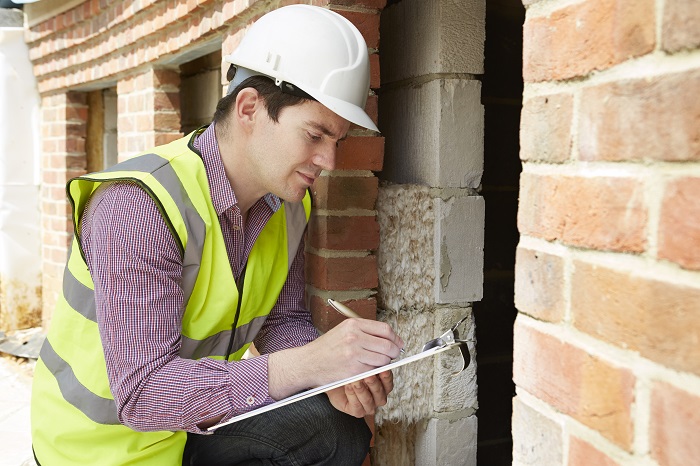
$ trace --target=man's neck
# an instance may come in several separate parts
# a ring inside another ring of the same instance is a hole
[[[234,143],[234,139],[238,139],[227,132],[220,130],[219,126],[214,126],[215,133],[226,176],[236,197],[237,205],[245,222],[249,210],[264,194],[260,195],[254,187],[250,185],[252,177],[247,176],[245,160],[241,151],[241,146]]]

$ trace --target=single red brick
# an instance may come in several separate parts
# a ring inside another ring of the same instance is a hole
[[[379,225],[375,216],[334,216],[314,215],[309,225],[309,244],[313,247],[319,249],[346,250],[376,250],[379,245]]]
[[[631,410],[634,400],[635,377],[630,370],[589,354],[584,349],[539,331],[518,320],[515,325],[514,340],[514,360],[513,379],[518,386],[562,412],[595,430],[614,443],[629,451],[632,445],[633,429]]]
[[[592,71],[605,69],[629,59],[652,52],[655,45],[655,0],[600,0],[593,2],[577,2],[573,4],[567,4],[545,16],[527,16],[524,26],[523,63],[523,73],[525,81],[538,81],[557,80],[586,75]]]
[[[557,94],[553,95],[535,97],[524,101],[521,117],[520,137],[521,147],[520,155],[522,160],[531,161],[562,162],[568,160],[571,154],[572,139],[571,130],[573,107],[573,97],[569,94]]]
[[[378,95],[369,95],[365,107],[365,111],[375,124],[376,125],[378,121]],[[357,125],[352,125],[355,126]]]
[[[339,9],[335,11],[346,18],[356,26],[364,38],[368,48],[375,49],[379,48],[379,24],[380,16],[378,12],[365,12]]]
[[[312,320],[316,328],[323,332],[326,332],[341,322],[347,319],[327,303],[327,300],[316,295],[312,295],[310,301],[310,310],[312,314]],[[377,306],[375,298],[368,298],[364,299],[357,299],[341,302],[352,309],[363,318],[367,319],[376,320],[376,312]]]
[[[582,160],[626,161],[631,160],[700,161],[700,100],[696,98],[700,93],[700,69],[688,71],[650,78],[611,82],[583,89],[578,129],[579,150]]]
[[[335,177],[324,176],[317,178],[312,188],[315,206],[321,209],[335,210],[356,209],[360,209],[373,210],[375,205],[378,192],[378,178],[372,177],[334,176]]]
[[[162,145],[167,144],[184,136],[179,132],[159,132],[154,134],[154,145],[158,146]]]
[[[650,278],[630,271],[620,270],[576,260],[571,280],[571,309],[573,322],[576,328],[610,344],[635,352],[646,358],[671,368],[700,375],[700,320],[700,287],[686,286],[662,279],[663,273],[654,274],[659,278]]]
[[[153,116],[153,130],[161,132],[178,132],[181,127],[181,118],[179,112],[156,112]]]
[[[562,257],[524,248],[518,247],[516,253],[515,286],[515,306],[521,311],[541,320],[555,322],[562,321],[564,314],[564,262]]]
[[[322,257],[315,254],[307,254],[307,279],[310,284],[318,288],[326,290],[359,290],[376,288],[378,284],[378,279],[376,263],[376,256],[371,255],[360,257]]]
[[[336,158],[336,169],[381,171],[383,167],[384,147],[384,138],[379,136],[375,137],[367,137],[358,136],[354,137],[349,137],[339,143]]]
[[[665,190],[659,224],[659,257],[670,260],[679,264],[683,267],[694,270],[700,270],[700,201],[700,178],[682,178],[669,182]]]
[[[370,88],[374,89],[378,89],[381,85],[380,72],[380,58],[377,53],[373,53],[369,55],[370,69]]]
[[[652,456],[661,466],[674,465],[689,465],[696,464],[700,454],[700,442],[698,442],[698,426],[700,426],[700,396],[696,393],[692,393],[663,382],[658,382],[653,385],[651,404],[651,418],[649,434]]]
[[[631,252],[643,252],[646,247],[646,231],[648,212],[644,199],[645,188],[641,180],[629,177],[585,177],[523,173],[520,180],[521,185],[518,218],[518,226],[521,233],[538,237],[548,240],[560,240],[568,244],[595,249]]]
[[[153,109],[156,111],[173,111],[180,112],[180,96],[179,92],[168,92],[158,91],[154,93]]]
[[[593,465],[598,466],[619,466],[620,464],[599,450],[589,443],[575,436],[571,436],[569,444],[569,457],[568,466],[589,466]]]

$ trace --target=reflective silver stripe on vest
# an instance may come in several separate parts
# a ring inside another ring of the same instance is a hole
[[[226,330],[211,336],[203,340],[197,340],[189,338],[183,335],[181,343],[180,356],[184,358],[197,359],[208,356],[216,356],[225,357],[231,333],[231,330]],[[252,342],[262,327],[267,317],[268,316],[260,316],[255,318],[247,324],[237,327],[232,348],[232,355],[246,344]]]
[[[96,308],[93,290],[89,288],[74,277],[66,264],[63,280],[63,295],[70,307],[87,319],[96,322]],[[68,249],[68,259],[67,264],[70,262],[70,257],[73,249],[72,246]]]
[[[288,267],[290,269],[299,247],[299,243],[306,228],[307,222],[303,202],[293,203],[285,203],[285,208],[287,232],[288,244]]]
[[[177,206],[183,219],[188,235],[188,239],[183,258],[183,278],[182,283],[184,298],[183,306],[186,307],[193,290],[200,266],[204,241],[206,233],[206,228],[204,222],[189,198],[181,181],[167,160],[157,154],[146,154],[128,160],[106,170],[105,172],[129,170],[146,172],[151,174],[167,191]]]
[[[112,425],[120,424],[117,414],[117,408],[114,400],[101,397],[93,393],[80,383],[68,363],[55,352],[48,339],[46,339],[40,351],[40,358],[56,379],[64,399],[83,413],[95,423]]]

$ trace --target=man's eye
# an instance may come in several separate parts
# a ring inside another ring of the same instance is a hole
[[[315,141],[320,141],[322,138],[322,136],[311,133],[308,133],[310,139],[311,139]]]

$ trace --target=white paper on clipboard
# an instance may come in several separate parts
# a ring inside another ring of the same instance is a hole
[[[229,420],[213,426],[207,429],[207,431],[212,431],[220,427],[252,417],[310,397],[339,387],[388,370],[426,358],[453,348],[457,347],[460,343],[455,342],[444,346],[435,347],[408,357],[390,363],[351,377],[334,382],[296,394],[271,404],[256,409],[234,417]]]

